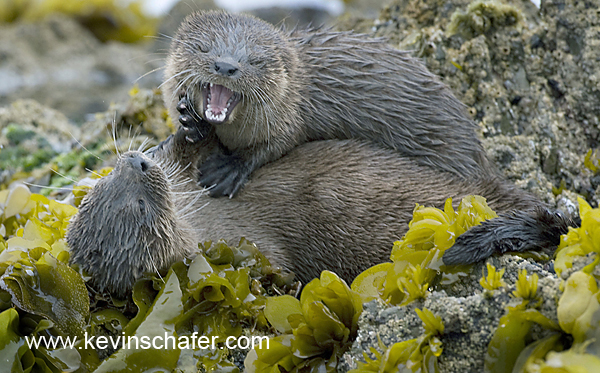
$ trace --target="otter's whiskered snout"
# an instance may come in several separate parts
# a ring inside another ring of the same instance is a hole
[[[142,154],[137,154],[133,152],[126,153],[125,161],[135,170],[142,174],[146,173],[151,165],[149,159]]]

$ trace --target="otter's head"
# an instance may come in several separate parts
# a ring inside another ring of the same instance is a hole
[[[92,284],[100,291],[108,290],[112,294],[123,297],[130,291],[135,281],[146,272],[155,272],[166,268],[190,253],[194,246],[189,228],[183,220],[179,219],[173,203],[170,181],[162,167],[140,152],[127,152],[120,157],[113,171],[99,181],[83,200],[68,229],[67,240],[71,253],[71,263],[75,263],[92,276]]]
[[[298,57],[284,33],[270,24],[252,16],[212,11],[192,14],[185,19],[172,41],[165,77],[165,101],[168,107],[174,108],[183,94],[187,94],[194,105],[197,113],[210,123],[217,126],[236,122],[265,121],[262,117],[267,115],[280,105],[289,105],[290,98],[286,96],[287,86],[297,79],[295,75],[298,64]],[[176,115],[174,109],[171,114]]]

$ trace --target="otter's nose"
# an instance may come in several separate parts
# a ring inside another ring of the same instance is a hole
[[[222,61],[216,61],[214,65],[214,71],[221,75],[225,76],[226,77],[230,77],[234,75],[238,70],[238,66]]]
[[[127,159],[128,163],[132,166],[132,168],[142,173],[144,173],[148,170],[149,166],[150,166],[146,160],[139,156],[135,154],[129,154]]]

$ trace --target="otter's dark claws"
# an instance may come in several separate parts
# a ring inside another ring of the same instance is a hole
[[[174,136],[179,140],[177,140],[181,145],[181,141],[185,140],[185,142],[190,143],[195,143],[199,142],[206,137],[195,127],[188,127],[180,126],[177,132]]]
[[[181,125],[185,130],[192,129],[196,131],[201,139],[207,137],[210,131],[211,127],[210,123],[207,122],[198,116],[192,108],[192,106],[188,98],[184,96],[177,105],[177,109],[181,114],[178,119]],[[196,142],[195,137],[189,137],[194,140],[190,142]]]
[[[193,120],[191,116],[187,115],[180,115],[178,118],[179,121],[185,129],[189,128],[191,123],[193,123]]]
[[[211,155],[199,168],[201,175],[199,182],[202,185],[210,188],[209,192],[211,197],[229,196],[231,198],[235,195],[246,182],[249,176],[252,172],[252,167],[240,157],[236,155],[228,155],[220,153],[216,153]]]

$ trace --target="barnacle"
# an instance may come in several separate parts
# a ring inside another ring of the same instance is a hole
[[[487,290],[492,291],[504,286],[507,284],[501,279],[505,272],[505,269],[503,268],[498,272],[495,267],[489,263],[486,263],[487,271],[488,272],[487,277],[482,269],[483,276],[479,281],[482,287]]]

